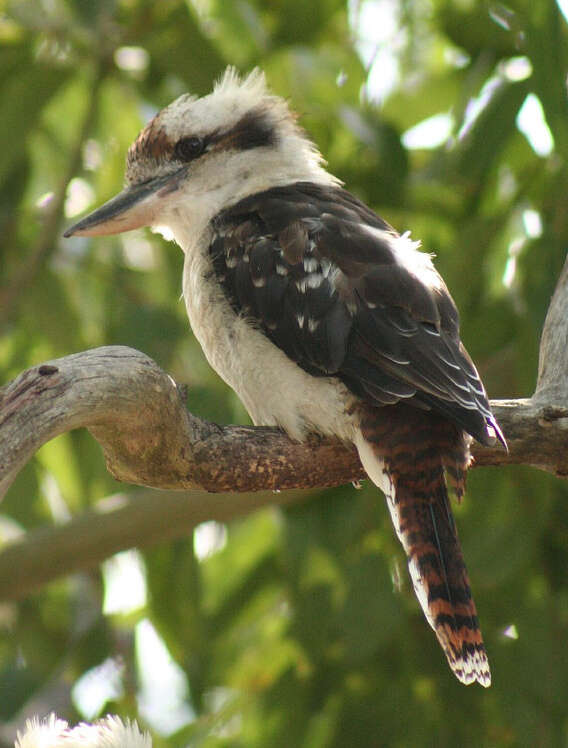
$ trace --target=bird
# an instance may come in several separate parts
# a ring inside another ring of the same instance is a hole
[[[449,498],[449,488],[462,500],[472,438],[484,445],[506,444],[477,371],[460,338],[458,310],[431,257],[408,232],[400,234],[327,171],[325,161],[284,98],[271,92],[261,69],[242,76],[229,66],[207,96],[182,95],[152,118],[128,150],[125,189],[65,232],[65,237],[109,235],[147,226],[178,243],[185,254],[182,287],[190,325],[210,365],[238,395],[255,425],[279,427],[294,441],[302,441],[311,433],[335,437],[355,446],[366,474],[384,493],[394,528],[405,552],[416,597],[458,680],[490,686],[490,668]]]
[[[142,733],[137,723],[129,720],[123,721],[115,715],[108,715],[92,724],[84,723],[72,727],[64,720],[58,718],[55,714],[51,713],[43,719],[36,717],[27,720],[23,732],[18,731],[15,748],[152,748],[152,741],[150,735],[146,732]]]

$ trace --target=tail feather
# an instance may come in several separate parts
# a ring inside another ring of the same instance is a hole
[[[449,422],[433,414],[398,405],[391,408],[368,409],[361,419],[361,437],[356,441],[362,462],[370,478],[384,491],[395,529],[408,557],[409,571],[417,598],[457,678],[466,685],[477,681],[486,688],[491,682],[489,665],[470,588],[468,576],[448,498],[446,474],[460,499],[464,491],[465,471],[469,462],[468,436]]]

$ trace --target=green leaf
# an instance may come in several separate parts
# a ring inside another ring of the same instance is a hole
[[[69,70],[51,68],[45,65],[24,64],[20,50],[16,47],[13,51],[13,57],[6,60],[7,66],[12,68],[16,74],[0,79],[0,138],[3,143],[10,143],[10,147],[3,147],[0,152],[0,182],[4,180],[14,166],[23,156],[26,146],[26,136],[36,127],[43,108],[69,76]]]

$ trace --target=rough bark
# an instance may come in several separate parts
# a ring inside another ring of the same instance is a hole
[[[222,426],[202,420],[187,412],[174,380],[144,353],[121,346],[110,346],[87,351],[45,363],[27,370],[0,392],[0,492],[4,493],[20,469],[43,444],[61,433],[85,426],[101,445],[109,471],[117,480],[162,489],[199,489],[214,492],[226,491],[241,492],[338,485],[363,476],[355,450],[333,439],[325,440],[314,436],[305,444],[291,442],[280,430],[262,427]]]
[[[259,491],[332,486],[360,479],[364,474],[354,449],[333,439],[311,437],[306,444],[294,443],[276,429],[217,425],[198,419],[186,410],[177,384],[146,355],[129,348],[114,345],[68,356],[28,369],[0,391],[0,496],[5,492],[21,468],[43,444],[61,433],[85,426],[102,447],[108,469],[119,480],[155,488],[190,490],[194,493],[143,493],[143,497],[109,514],[88,513],[62,527],[40,529],[0,551],[0,599],[17,598],[60,574],[92,567],[108,555],[133,545],[144,545],[186,533],[205,519],[225,520],[264,505],[299,500],[302,494],[280,494],[234,495]],[[567,261],[552,300],[543,331],[537,388],[530,399],[492,401],[493,410],[508,440],[509,452],[498,446],[487,448],[474,445],[476,465],[526,464],[551,472],[560,477],[568,476],[568,266]],[[231,497],[212,497],[200,492],[231,492]]]

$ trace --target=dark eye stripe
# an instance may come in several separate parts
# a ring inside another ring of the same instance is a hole
[[[232,147],[238,150],[247,150],[265,146],[272,146],[276,145],[277,137],[275,129],[267,114],[261,110],[252,110],[244,115],[226,135],[227,141]]]

